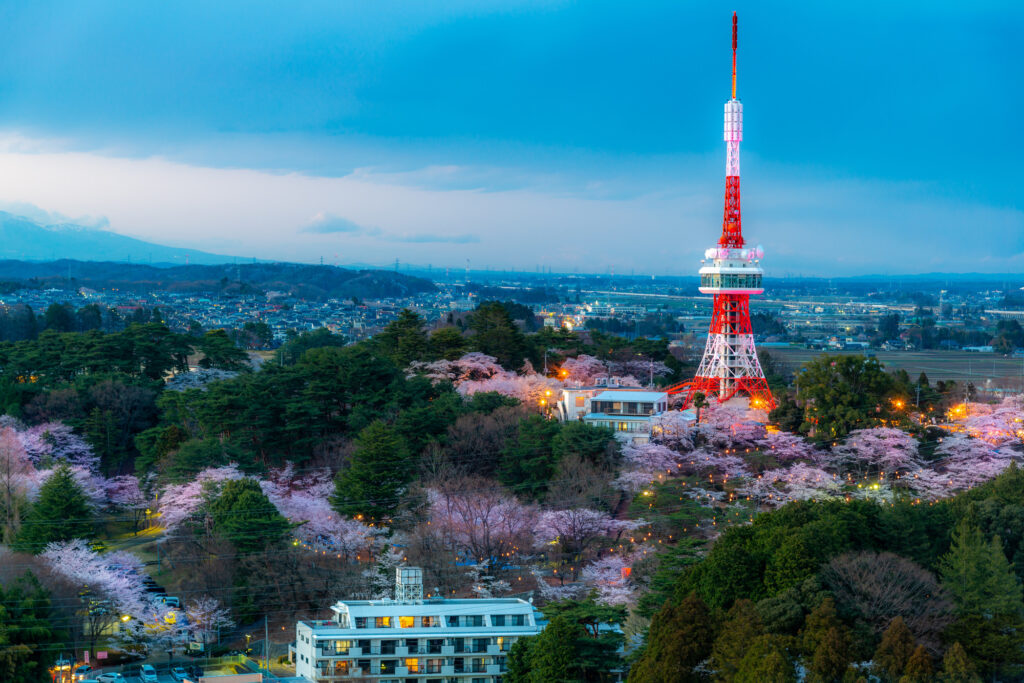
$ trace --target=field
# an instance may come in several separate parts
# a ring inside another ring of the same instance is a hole
[[[941,380],[970,381],[981,391],[1013,390],[1024,391],[1024,358],[1012,358],[990,353],[976,353],[957,351],[921,351],[911,352],[889,351],[874,351],[875,357],[889,369],[904,369],[915,381],[920,372],[925,372],[931,382]],[[861,352],[849,351],[824,351],[799,348],[787,349],[773,348],[766,351],[787,371],[795,372],[804,363],[822,353],[845,354],[855,354]]]

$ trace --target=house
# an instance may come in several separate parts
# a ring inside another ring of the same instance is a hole
[[[622,442],[636,444],[648,443],[650,439],[652,419],[668,410],[669,395],[664,392],[633,390],[607,390],[591,398],[589,402],[589,411],[582,418],[585,423],[595,426],[613,429],[617,438]]]
[[[326,621],[301,621],[297,623],[294,656],[297,674],[311,681],[336,681],[355,680],[387,683],[498,683],[506,669],[506,656],[517,638],[535,635],[542,630],[532,604],[516,598],[464,599],[423,598],[421,569],[414,567],[398,567],[396,571],[396,600],[340,600],[331,607],[333,618]]]

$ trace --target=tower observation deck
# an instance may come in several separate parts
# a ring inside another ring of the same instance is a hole
[[[724,105],[724,139],[727,148],[725,197],[722,234],[716,245],[707,249],[699,272],[701,280],[699,289],[702,293],[714,295],[713,313],[703,358],[693,381],[679,388],[679,392],[686,391],[685,405],[689,405],[697,391],[723,402],[741,393],[749,396],[752,407],[767,409],[774,407],[774,401],[758,360],[749,316],[749,296],[763,292],[761,260],[764,254],[762,247],[747,247],[742,232],[740,197],[740,147],[743,131],[743,104],[736,96],[737,17],[734,12],[732,31],[732,97]]]

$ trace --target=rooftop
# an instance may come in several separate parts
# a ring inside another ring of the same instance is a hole
[[[605,391],[592,398],[593,401],[638,402],[650,402],[652,403],[667,400],[668,394],[664,392],[657,392],[637,390],[614,390],[610,391]]]

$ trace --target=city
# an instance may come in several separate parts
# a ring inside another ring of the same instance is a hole
[[[12,135],[0,158],[0,258],[0,681],[14,683],[552,683],[1024,681],[1024,221],[1000,183],[974,190],[994,167],[971,148],[943,181],[944,153],[899,174],[870,202],[860,194],[879,182],[872,145],[888,128],[848,103],[783,125],[777,112],[812,47],[838,58],[847,39],[894,44],[907,7],[880,11],[881,36],[854,10],[829,8],[836,44],[825,46],[810,15],[801,38],[775,41],[789,21],[762,11],[646,5],[624,12],[594,7],[363,7],[253,8],[240,34],[241,6],[213,11],[158,7],[104,13],[73,7],[79,44],[44,60],[34,45],[11,44],[36,58],[21,82],[0,69],[0,122]],[[818,200],[772,156],[793,154],[761,139],[830,128],[834,116],[851,185],[816,186],[857,225],[851,230],[823,220]],[[602,55],[610,35],[628,42],[623,92],[650,67],[659,85],[687,72],[688,93],[609,102],[604,75],[616,67],[583,65],[562,49],[562,40]],[[924,15],[920,41],[938,54],[934,32],[997,37],[985,67],[1019,58],[981,9]],[[37,98],[52,103],[51,71],[92,85],[66,91],[81,115],[26,123]],[[842,63],[879,111],[888,93],[868,56]],[[643,131],[674,129],[646,108],[690,116],[689,146]],[[621,36],[620,23],[689,36],[660,42]],[[477,109],[447,77],[462,78],[499,104]],[[976,214],[942,204],[958,190],[990,202]],[[510,105],[506,94],[530,93],[548,108],[534,131],[531,106]],[[928,208],[890,204],[893,192],[934,192]],[[15,25],[56,30],[57,18],[13,13]],[[979,74],[951,71],[948,88],[969,93]],[[161,45],[183,63],[168,80]],[[138,51],[134,68],[125,68],[120,41]],[[700,126],[724,94],[723,119]],[[609,33],[575,35],[577,19]],[[446,66],[440,79],[422,68],[436,59]],[[754,152],[740,170],[745,129]],[[511,89],[489,92],[491,73]],[[907,234],[890,227],[891,208]]]

